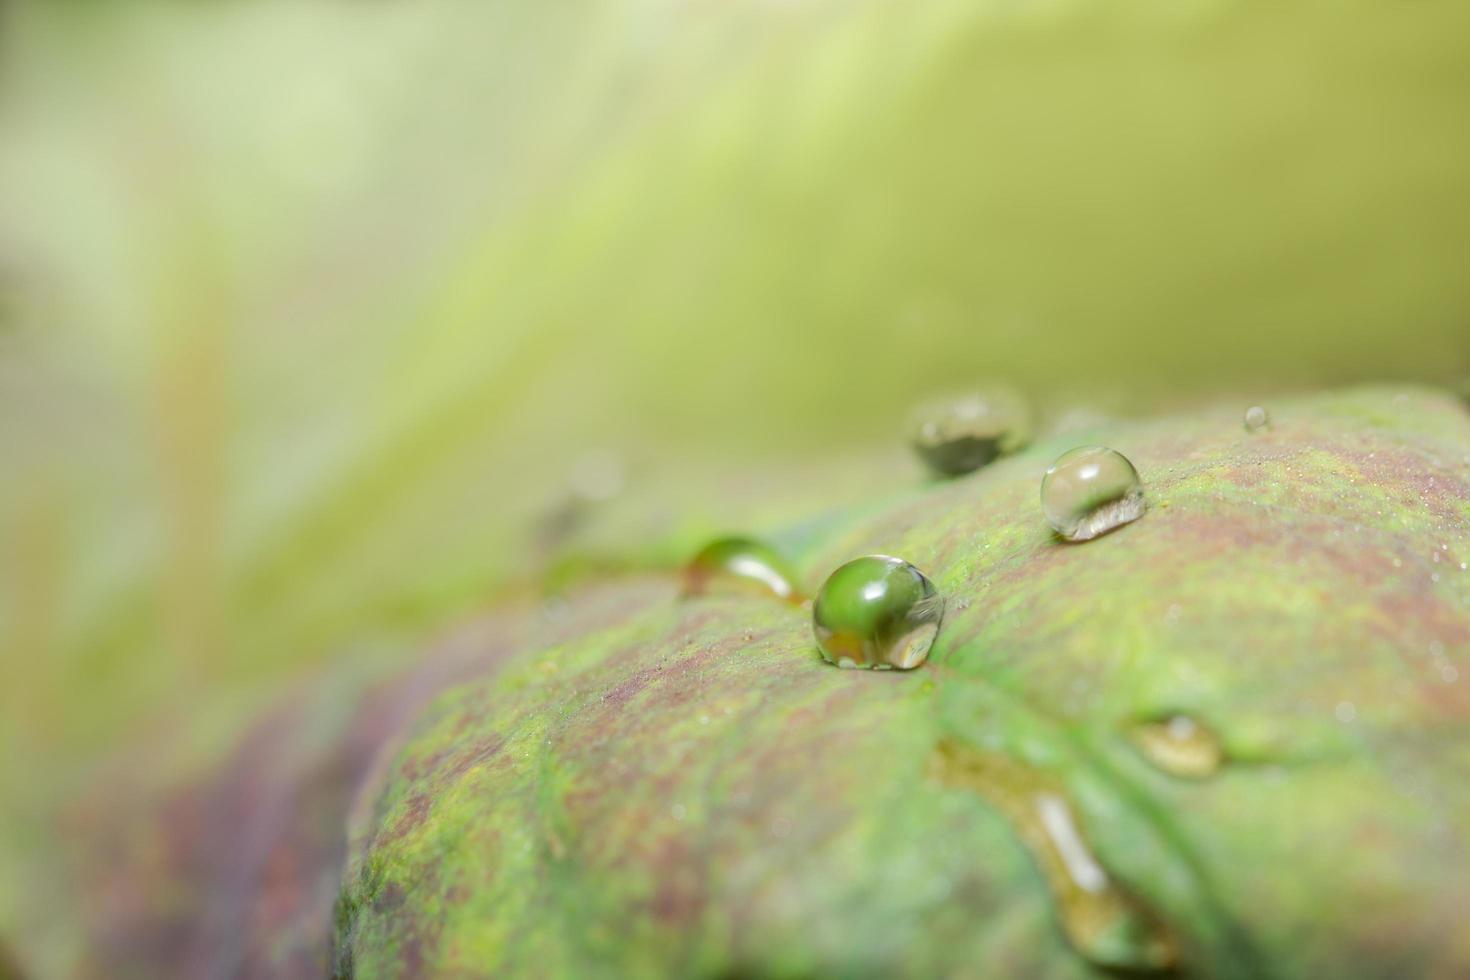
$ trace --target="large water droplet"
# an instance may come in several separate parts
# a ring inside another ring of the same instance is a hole
[[[782,558],[771,548],[749,537],[733,536],[715,540],[699,551],[684,568],[684,592],[686,596],[713,594],[773,595],[795,603],[803,600],[796,583],[796,576],[790,572]]]
[[[1044,475],[1041,486],[1041,503],[1047,520],[1059,535],[1070,541],[1086,541],[1140,518],[1146,508],[1141,482],[1133,465],[1118,452],[1102,446],[1088,446],[1071,450],[1057,459]]]
[[[1224,761],[1224,751],[1218,738],[1210,729],[1186,715],[1176,715],[1163,720],[1147,722],[1136,726],[1131,733],[1133,741],[1143,756],[1164,772],[1180,778],[1199,779],[1213,775]]]
[[[1003,386],[995,386],[969,394],[927,404],[915,414],[913,445],[916,452],[933,471],[944,476],[956,476],[971,472],[987,464],[999,456],[1018,450],[1030,440],[1032,427],[1031,412],[1026,402],[1018,392]]]
[[[1263,406],[1250,406],[1244,414],[1244,426],[1247,431],[1257,431],[1267,428],[1270,423],[1269,414]]]
[[[978,792],[1010,821],[1048,882],[1067,941],[1086,959],[1103,968],[1134,971],[1164,971],[1177,964],[1176,944],[1156,916],[1114,880],[1094,854],[1063,789],[1055,778],[998,753],[979,750],[947,739],[936,747],[933,769],[941,781]]]
[[[924,661],[940,628],[944,602],[928,578],[910,563],[897,558],[877,555],[859,558],[842,565],[830,575],[817,596],[813,611],[814,632],[824,659],[843,667],[912,669]]]

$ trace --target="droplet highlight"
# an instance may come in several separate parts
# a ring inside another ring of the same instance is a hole
[[[945,602],[928,578],[908,561],[887,556],[875,555],[855,559],[834,570],[822,587],[813,606],[814,633],[824,659],[841,667],[908,670],[923,664],[939,631]]]
[[[1040,498],[1046,519],[1058,535],[1069,541],[1079,542],[1089,540],[1138,519],[1146,510],[1144,494],[1137,471],[1123,455],[1107,447],[1087,446],[1071,450],[1058,458],[1046,472],[1042,480]]]
[[[718,539],[705,546],[685,565],[683,576],[684,596],[723,595],[766,595],[796,603],[801,602],[803,598],[796,584],[797,579],[780,556],[770,547],[749,537],[733,536]]]
[[[941,476],[960,476],[981,468],[1000,456],[1017,451],[1030,441],[1033,425],[1032,415],[1026,400],[1015,390],[1002,386],[995,386],[964,395],[926,404],[915,413],[912,441],[913,448],[930,470]]]
[[[1177,944],[1158,918],[1110,875],[1093,851],[1070,802],[1057,779],[999,753],[984,751],[947,739],[937,745],[930,769],[943,783],[976,791],[1007,818],[1040,869],[1051,891],[1062,929],[1072,947],[1088,961],[1102,968],[1127,971],[1156,972],[1172,969],[1178,962]]]
[[[1206,726],[1186,715],[1175,715],[1165,719],[1138,724],[1131,733],[1132,740],[1141,754],[1158,769],[1172,776],[1187,779],[1204,779],[1216,773],[1224,762],[1225,754],[1219,738]]]
[[[1254,432],[1269,428],[1270,420],[1267,410],[1261,406],[1250,406],[1244,414],[1244,426],[1247,431]]]

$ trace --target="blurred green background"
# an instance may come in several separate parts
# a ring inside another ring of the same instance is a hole
[[[0,713],[0,862],[21,860],[98,752],[142,726],[252,690],[388,632],[408,638],[538,570],[566,502],[614,493],[661,502],[643,528],[715,527],[752,517],[756,494],[709,492],[753,470],[804,474],[764,495],[808,503],[850,498],[865,487],[825,477],[818,461],[896,443],[915,400],[988,377],[1017,382],[1048,410],[1150,411],[1172,403],[1380,378],[1457,382],[1470,373],[1470,11],[1464,0],[918,0],[621,0],[578,4],[353,2],[65,3],[0,3]],[[13,874],[0,889],[0,925],[24,922]]]

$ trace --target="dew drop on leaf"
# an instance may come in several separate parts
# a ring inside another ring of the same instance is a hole
[[[683,575],[683,589],[686,596],[719,594],[734,595],[771,595],[792,602],[801,602],[803,597],[795,584],[796,578],[789,570],[783,559],[770,547],[748,537],[734,536],[717,539],[705,546],[686,564]]]
[[[930,469],[942,476],[958,476],[974,471],[1000,456],[1020,449],[1030,440],[1032,427],[1031,412],[1024,398],[1013,390],[1002,385],[927,404],[915,412],[912,442],[916,452]]]
[[[1144,757],[1164,773],[1181,778],[1200,779],[1213,775],[1224,761],[1224,753],[1218,737],[1208,727],[1185,715],[1175,715],[1164,720],[1147,722],[1136,726],[1131,733],[1133,742]]]
[[[1073,948],[1088,961],[1104,969],[1133,972],[1159,972],[1174,968],[1178,957],[1174,939],[1156,916],[1113,878],[1095,855],[1065,791],[1054,777],[999,753],[981,750],[949,739],[937,745],[931,767],[941,782],[975,791],[1007,818],[1048,883],[1062,929]]]
[[[1060,536],[1070,541],[1087,541],[1143,516],[1146,506],[1142,486],[1135,468],[1123,455],[1106,447],[1088,446],[1074,449],[1060,456],[1045,473],[1041,486],[1041,504],[1047,520]]]
[[[854,559],[835,570],[823,585],[813,607],[814,632],[824,659],[841,667],[909,670],[923,663],[938,632],[943,615],[944,601],[928,578],[913,565],[901,559],[878,555]]]
[[[1261,406],[1250,406],[1244,414],[1244,426],[1247,431],[1255,432],[1269,427],[1270,421],[1267,410]]]

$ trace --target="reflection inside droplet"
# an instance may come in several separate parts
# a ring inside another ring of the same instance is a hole
[[[928,578],[913,565],[898,558],[876,555],[850,561],[834,571],[821,588],[813,608],[813,628],[823,658],[842,667],[891,668],[908,669],[919,666],[927,656],[940,627],[945,602]]]
[[[1041,486],[1040,499],[1046,518],[1058,535],[1070,541],[1087,541],[1143,516],[1146,506],[1141,482],[1134,467],[1124,456],[1107,447],[1087,446],[1072,450],[1059,457],[1045,473]]]

